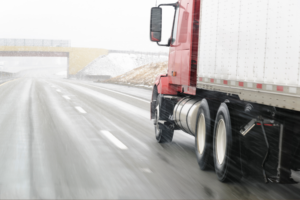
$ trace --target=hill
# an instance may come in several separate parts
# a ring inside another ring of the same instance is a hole
[[[155,79],[158,75],[167,73],[167,67],[168,63],[166,60],[165,62],[153,63],[142,66],[134,69],[122,75],[117,76],[103,82],[131,85],[140,86],[153,86],[155,81]]]
[[[115,53],[111,53],[106,56],[101,56],[83,70],[82,71],[81,73],[88,75],[109,75],[113,77],[118,76],[137,68],[148,64],[151,63],[163,62],[168,60],[168,56],[164,55],[157,56],[149,54],[150,55],[136,54],[129,54]]]

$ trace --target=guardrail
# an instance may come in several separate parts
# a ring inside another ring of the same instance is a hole
[[[0,79],[7,78],[11,78],[16,76],[16,73],[12,73],[8,72],[0,71]]]
[[[164,52],[150,52],[134,51],[130,51],[114,50],[109,50],[109,53],[118,53],[131,54],[135,54],[150,55],[155,55],[160,56],[160,55],[164,56],[168,56],[168,53]]]

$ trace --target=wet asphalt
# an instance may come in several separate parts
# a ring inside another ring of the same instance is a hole
[[[0,199],[12,198],[49,199],[57,198],[62,199],[229,199],[300,199],[300,185],[286,185],[266,184],[256,180],[244,179],[240,182],[230,183],[222,183],[218,181],[214,171],[201,171],[198,167],[194,151],[194,138],[180,131],[175,131],[173,142],[165,144],[157,143],[154,136],[154,129],[149,112],[150,106],[151,90],[126,86],[53,78],[16,78],[8,82],[0,83]],[[300,181],[300,173],[294,173],[295,180]]]

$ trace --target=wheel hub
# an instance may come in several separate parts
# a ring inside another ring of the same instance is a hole
[[[217,159],[220,165],[223,164],[225,158],[226,152],[226,145],[227,147],[226,141],[227,143],[226,134],[226,128],[225,123],[223,119],[220,119],[217,126],[216,143],[216,153]]]
[[[206,134],[205,117],[203,113],[202,113],[198,122],[197,137],[197,143],[198,151],[201,155],[203,153],[205,145]]]

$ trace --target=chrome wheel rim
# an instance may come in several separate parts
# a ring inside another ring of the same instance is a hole
[[[197,137],[197,143],[198,151],[201,155],[203,153],[205,144],[206,133],[205,118],[203,113],[202,112],[200,118],[198,122]]]
[[[220,119],[217,126],[216,143],[216,154],[218,162],[220,165],[223,164],[225,158],[226,152],[226,145],[227,147],[226,141],[227,143],[226,134],[226,128],[225,123],[223,119]]]

